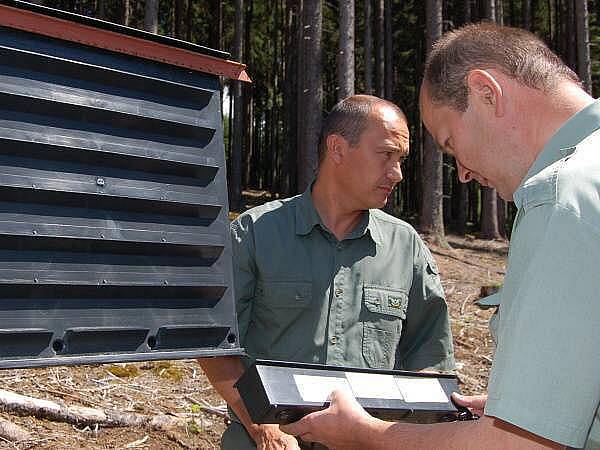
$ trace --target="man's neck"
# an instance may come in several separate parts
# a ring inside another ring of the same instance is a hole
[[[571,82],[564,82],[559,85],[552,96],[544,95],[543,97],[546,101],[537,104],[537,110],[528,112],[529,117],[537,118],[537,123],[534,129],[538,131],[532,136],[535,139],[533,147],[534,151],[532,162],[537,158],[544,148],[561,127],[580,111],[595,101],[593,98],[575,84]]]
[[[340,241],[344,239],[347,235],[351,233],[360,221],[364,210],[358,209],[350,205],[347,197],[335,183],[325,181],[326,177],[318,176],[312,190],[312,197],[314,205],[323,223],[332,234]]]
[[[517,125],[523,131],[514,143],[515,148],[520,147],[517,153],[514,153],[513,169],[510,180],[510,185],[513,194],[521,183],[536,160],[553,137],[566,122],[595,100],[573,82],[563,82],[557,86],[551,94],[545,93],[534,89],[521,86],[522,92],[516,93],[520,101],[518,105],[518,113],[515,117],[520,124],[527,117],[527,128]]]

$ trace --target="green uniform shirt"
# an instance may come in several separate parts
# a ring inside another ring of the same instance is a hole
[[[286,200],[271,202],[242,214],[231,226],[232,234],[237,311],[241,343],[251,357],[345,366],[416,370],[427,368],[447,370],[454,368],[452,343],[447,310],[436,264],[415,230],[406,223],[379,210],[366,211],[357,227],[344,240],[339,241],[323,225],[313,204],[310,187],[304,194]]]
[[[323,225],[313,204],[310,187],[304,194],[281,201],[275,201],[252,209],[243,214],[231,225],[237,312],[241,344],[251,357],[344,366],[416,370],[427,368],[450,370],[454,368],[453,349],[447,309],[436,265],[430,253],[414,229],[404,222],[377,210],[367,211],[351,234],[340,242]],[[223,450],[244,450],[256,447],[241,425],[234,422],[225,432],[221,442]]]
[[[519,210],[513,228],[507,273],[502,291],[496,326],[497,347],[489,385],[489,397],[485,412],[541,436],[567,446],[600,449],[600,235],[600,102],[595,102],[577,114],[560,129],[542,151],[513,197]]]

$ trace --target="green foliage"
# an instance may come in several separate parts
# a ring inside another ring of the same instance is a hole
[[[110,365],[105,369],[113,375],[120,378],[124,378],[135,377],[139,375],[139,370],[137,366],[132,364],[126,364],[122,365]]]
[[[173,365],[173,364],[168,361],[161,361],[154,364],[153,370],[154,374],[159,377],[168,379],[172,381],[179,382],[183,380],[184,373],[182,369]]]
[[[204,432],[203,427],[202,427],[196,422],[192,420],[192,421],[187,422],[186,427],[186,431],[191,435],[200,434]]]
[[[202,406],[197,404],[192,404],[190,408],[191,413],[197,414],[201,412],[202,412]]]

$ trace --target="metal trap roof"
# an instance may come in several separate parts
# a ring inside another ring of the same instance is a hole
[[[107,23],[16,1],[2,1],[0,5],[0,368],[179,358],[240,353],[234,307],[219,75],[247,80],[243,65],[224,59],[228,54]]]

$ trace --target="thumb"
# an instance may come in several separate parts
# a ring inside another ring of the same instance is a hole
[[[283,425],[283,424],[279,425],[280,430],[285,433],[291,435],[299,435],[303,433],[306,427],[303,419],[300,419],[299,421],[288,424]]]
[[[471,402],[469,398],[460,394],[456,392],[452,392],[452,398],[458,405],[463,406],[470,406]]]

